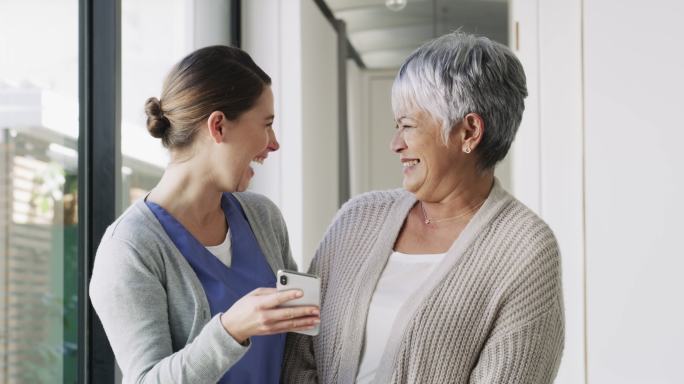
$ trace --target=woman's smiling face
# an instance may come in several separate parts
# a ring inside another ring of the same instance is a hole
[[[273,95],[270,87],[265,87],[264,91],[252,108],[244,113],[237,119],[233,121],[223,120],[222,124],[225,134],[221,148],[214,158],[223,166],[216,168],[217,175],[220,180],[217,184],[222,185],[225,191],[244,191],[247,187],[255,172],[249,163],[262,163],[267,158],[269,153],[280,149],[272,126],[274,117],[273,108]]]
[[[458,172],[459,166],[463,167],[462,160],[461,142],[458,138],[459,125],[455,126],[449,136],[449,144],[445,144],[440,123],[426,112],[418,110],[412,110],[396,118],[397,125],[396,130],[390,145],[392,151],[398,154],[403,168],[403,188],[415,194],[419,199],[428,198],[435,192],[449,188]]]

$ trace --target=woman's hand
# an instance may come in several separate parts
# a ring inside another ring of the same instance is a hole
[[[319,314],[319,308],[315,306],[305,306],[277,308],[284,303],[301,297],[303,293],[299,290],[291,290],[279,292],[274,288],[259,288],[244,296],[225,312],[221,316],[221,321],[224,328],[238,343],[243,344],[250,336],[267,335],[279,333],[313,329],[320,321]]]

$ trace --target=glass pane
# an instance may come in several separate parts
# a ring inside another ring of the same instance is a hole
[[[0,383],[77,383],[78,276],[77,151],[78,123],[78,0],[3,0],[0,7]]]

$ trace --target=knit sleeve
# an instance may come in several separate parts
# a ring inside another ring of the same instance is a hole
[[[470,384],[500,383],[521,384],[548,384],[552,383],[558,368],[563,347],[563,328],[562,311],[559,303],[543,315],[507,332],[499,334],[489,340],[482,351],[478,362],[470,377]]]
[[[510,294],[503,304],[493,329],[481,352],[477,363],[470,376],[470,384],[508,383],[513,384],[548,384],[552,383],[558,369],[564,344],[564,319],[560,275],[560,259],[555,239],[550,231],[537,237],[538,241],[532,246],[531,257],[526,260],[522,260],[510,287]]]
[[[235,341],[224,329],[217,314],[207,322],[196,338],[179,350],[173,352],[171,332],[169,324],[166,291],[162,281],[161,264],[143,258],[131,243],[113,238],[103,240],[98,249],[90,286],[90,298],[103,326],[122,371],[124,383],[166,383],[181,382],[194,383],[218,381],[224,373],[244,355],[248,349]]]

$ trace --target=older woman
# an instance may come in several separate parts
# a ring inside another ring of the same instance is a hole
[[[341,209],[319,247],[310,270],[322,278],[321,333],[316,337],[288,335],[284,369],[284,382],[363,383],[551,383],[556,375],[563,347],[564,333],[559,251],[552,232],[540,218],[504,190],[494,176],[495,165],[506,156],[521,120],[527,93],[522,65],[509,49],[486,38],[454,32],[423,45],[408,58],[399,71],[392,90],[392,102],[397,124],[391,147],[403,166],[403,189],[368,193],[353,199]]]

